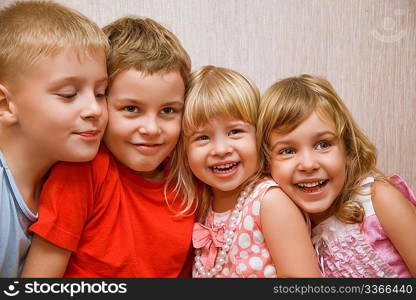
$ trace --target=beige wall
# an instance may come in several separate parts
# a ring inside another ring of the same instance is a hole
[[[412,0],[233,0],[136,0],[61,0],[59,1],[79,10],[102,26],[116,18],[129,14],[151,17],[170,28],[181,40],[193,59],[193,68],[208,64],[229,67],[246,74],[256,82],[262,91],[277,79],[303,73],[308,73],[325,76],[332,82],[360,125],[379,149],[378,167],[388,173],[397,173],[406,179],[412,188],[416,191],[416,161],[414,157],[416,146],[415,122],[416,102],[416,1]],[[0,7],[14,1],[0,0]]]

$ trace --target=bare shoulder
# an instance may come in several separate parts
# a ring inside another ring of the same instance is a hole
[[[408,202],[407,200],[401,192],[390,183],[386,182],[379,181],[375,181],[373,184],[372,191],[372,197],[373,205],[376,206],[390,206],[394,200],[395,203],[400,202]]]
[[[275,215],[284,216],[285,218],[289,218],[295,214],[297,215],[302,213],[296,205],[279,187],[273,187],[266,192],[262,200],[261,207],[261,212],[269,211],[273,211]]]
[[[309,228],[301,211],[289,197],[279,188],[272,188],[265,193],[260,208],[260,216],[261,230],[267,247],[273,262],[276,268],[278,277],[320,277],[320,274],[316,258],[315,252],[310,239]]]
[[[396,225],[399,219],[405,220],[408,218],[414,218],[415,214],[415,208],[407,198],[396,188],[391,184],[387,182],[375,181],[373,184],[372,198],[372,202],[377,216],[383,225],[393,221]]]
[[[416,215],[415,206],[397,189],[392,184],[376,181],[373,185],[373,195],[372,200],[375,212],[385,233],[404,260],[412,275],[416,277],[416,257],[414,254],[414,250],[416,247],[416,236],[413,234],[407,234],[413,232],[416,227]]]
[[[269,189],[268,189],[265,194],[262,200],[262,205],[266,205],[281,204],[279,205],[286,204],[293,204],[292,200],[283,192],[281,188],[277,187],[273,187]]]

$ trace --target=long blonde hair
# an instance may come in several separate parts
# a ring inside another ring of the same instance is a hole
[[[255,84],[243,75],[233,70],[208,65],[203,67],[192,73],[188,85],[185,98],[185,106],[182,123],[183,131],[180,138],[177,149],[172,158],[172,169],[170,181],[176,180],[175,191],[183,196],[187,201],[189,206],[193,205],[198,212],[198,220],[203,221],[210,205],[211,197],[211,189],[200,181],[193,175],[187,162],[187,156],[185,150],[185,141],[186,136],[215,117],[230,117],[241,120],[250,124],[256,126],[258,118],[258,107],[260,99],[259,91]],[[245,184],[255,181],[261,174],[261,169],[259,172],[252,176]]]
[[[270,139],[271,133],[276,132],[283,134],[291,132],[313,112],[322,113],[335,123],[337,137],[344,143],[346,156],[346,177],[343,189],[331,208],[333,213],[342,221],[346,223],[358,223],[362,221],[364,216],[364,211],[360,203],[354,200],[352,196],[356,193],[360,194],[360,183],[365,177],[372,175],[382,180],[387,180],[383,174],[376,167],[376,149],[357,124],[352,117],[348,109],[329,82],[323,78],[305,74],[300,76],[287,78],[277,82],[267,89],[261,100],[259,116],[259,123],[257,129],[258,138],[261,142],[261,152],[266,162],[271,162]],[[264,170],[268,170],[267,163]]]

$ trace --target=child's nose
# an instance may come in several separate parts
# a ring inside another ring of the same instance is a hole
[[[211,155],[222,156],[232,153],[233,149],[233,147],[227,143],[222,140],[218,140],[214,142],[213,147],[211,153]]]
[[[314,154],[308,151],[304,151],[306,152],[300,153],[299,157],[298,168],[299,170],[308,172],[313,171],[319,169],[319,163]]]
[[[101,99],[97,99],[94,94],[84,98],[86,99],[82,99],[84,105],[83,109],[81,113],[81,117],[84,119],[96,119],[100,117],[103,113],[106,104],[105,100]]]
[[[151,116],[150,117],[144,118],[138,129],[139,133],[143,135],[150,136],[156,136],[161,134],[161,129],[155,117]]]

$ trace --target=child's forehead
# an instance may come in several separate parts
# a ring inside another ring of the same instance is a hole
[[[27,65],[26,71],[22,70],[23,73],[27,73],[48,67],[59,72],[65,71],[58,64],[65,64],[76,65],[82,68],[84,64],[89,62],[94,61],[106,68],[106,57],[104,49],[78,48],[70,47],[66,47],[62,48],[51,49],[42,53],[40,53],[37,57],[33,59],[31,64]]]
[[[168,70],[152,71],[133,66],[126,66],[128,67],[121,68],[109,75],[110,76],[111,86],[116,84],[120,84],[128,78],[131,82],[133,80],[137,82],[137,84],[142,84],[147,85],[146,82],[157,82],[161,84],[172,84],[181,89],[184,94],[185,90],[185,83],[178,69]]]
[[[286,122],[280,126],[276,126],[272,129],[271,133],[274,137],[279,136],[288,135],[300,129],[304,129],[308,128],[310,133],[314,131],[319,130],[325,128],[329,129],[335,133],[337,133],[337,129],[336,124],[332,117],[329,113],[324,110],[320,109],[315,109],[308,114],[298,118],[293,119],[291,122]]]
[[[44,88],[52,89],[71,84],[76,85],[83,85],[93,81],[95,86],[102,85],[107,86],[108,79],[107,74],[105,57],[104,52],[99,56],[93,59],[85,59],[80,61],[72,50],[67,49],[54,55],[44,55],[38,59],[33,63],[20,68],[19,71],[13,78],[11,87],[14,92],[25,88],[28,83],[32,83]]]
[[[71,60],[77,59],[77,61],[81,63],[87,60],[102,60],[104,57],[106,60],[106,53],[104,48],[100,47],[64,47],[66,48],[57,49],[56,54],[60,54],[61,53],[65,54],[66,58],[66,59]]]
[[[182,106],[184,101],[184,91],[185,87],[179,74],[175,73],[170,74],[164,73],[160,73],[147,74],[134,68],[130,68],[119,72],[116,76],[111,79],[111,83],[108,92],[108,101],[113,103],[120,102],[134,102],[138,104],[153,107],[163,106],[180,103]]]
[[[155,78],[161,81],[173,82],[173,81],[177,82],[179,78],[181,82],[185,88],[185,82],[179,69],[176,68],[172,69],[163,69],[155,71],[144,66],[140,65],[129,64],[115,69],[113,73],[109,74],[112,81],[119,77],[124,76],[119,74],[134,73],[136,74],[137,79],[144,79]],[[111,72],[111,67],[108,72]]]

